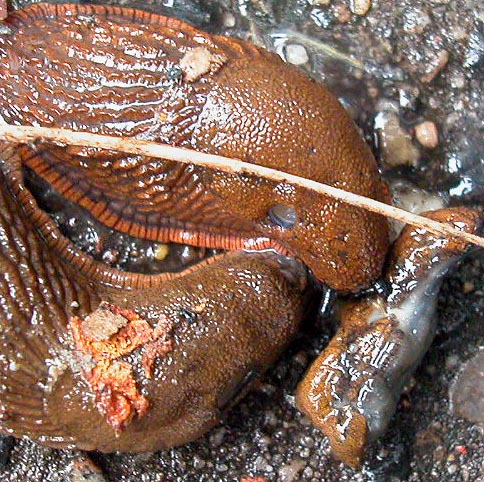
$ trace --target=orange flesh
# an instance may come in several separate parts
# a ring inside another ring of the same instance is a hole
[[[95,395],[97,408],[106,418],[107,423],[117,432],[125,428],[134,416],[143,417],[149,408],[149,400],[139,393],[131,364],[119,358],[130,354],[139,348],[144,347],[142,362],[146,378],[152,378],[153,365],[157,357],[167,355],[173,348],[172,340],[167,338],[171,328],[166,319],[160,320],[154,329],[134,311],[106,303],[102,303],[95,311],[83,319],[72,317],[69,324],[77,355],[90,358],[83,371],[83,375]]]

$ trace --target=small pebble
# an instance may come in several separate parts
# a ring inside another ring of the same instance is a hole
[[[278,422],[278,418],[274,412],[270,411],[267,411],[264,418],[265,419],[264,422],[265,425],[271,427],[276,427]]]
[[[305,436],[301,438],[301,444],[305,447],[309,448],[313,448],[315,445],[315,439],[309,436]]]
[[[310,449],[306,447],[299,451],[299,453],[300,457],[305,458],[306,458],[310,457],[311,453]]]
[[[183,72],[185,80],[188,82],[194,82],[209,72],[215,72],[225,63],[227,59],[224,55],[215,53],[205,47],[194,47],[194,48],[187,50],[183,57],[180,59],[179,66]]]
[[[116,263],[119,261],[120,255],[119,251],[112,249],[114,250],[109,249],[104,252],[102,256],[102,260],[103,262],[111,265]]]
[[[188,265],[203,258],[207,251],[203,248],[194,247],[186,245],[187,246],[177,247],[172,254],[178,259],[182,266]]]
[[[306,367],[308,363],[308,356],[305,351],[300,351],[293,356],[293,361],[297,364],[303,367]]]
[[[280,482],[296,482],[300,480],[299,475],[306,465],[306,461],[299,459],[295,459],[290,462],[279,469],[278,473]]]
[[[366,15],[370,9],[371,7],[371,0],[350,0],[350,8],[351,12],[357,15],[362,16]]]
[[[466,294],[473,292],[476,288],[474,283],[470,281],[465,281],[462,288],[463,292]]]
[[[331,1],[332,0],[308,0],[309,5],[316,6],[326,6],[330,5]]]
[[[319,8],[321,7],[316,7],[311,10],[310,18],[314,22],[316,26],[326,29],[331,25],[332,21],[332,16],[327,9]]]
[[[380,112],[375,119],[375,128],[378,132],[384,162],[389,166],[397,166],[406,165],[415,166],[420,156],[418,148],[413,145],[411,136],[400,125],[399,118],[395,113],[388,112]]]
[[[468,454],[468,450],[466,446],[460,444],[455,446],[455,451],[459,454],[463,456],[469,455]]]
[[[436,148],[439,144],[438,131],[436,126],[434,122],[430,121],[425,121],[415,126],[415,134],[418,141],[421,145],[427,148],[432,149]]]
[[[0,35],[11,35],[12,33],[12,29],[6,25],[2,23],[0,23]],[[4,123],[3,118],[0,117],[0,123]]]
[[[377,99],[380,94],[380,91],[377,87],[373,86],[371,87],[369,87],[367,91],[368,92],[368,96],[372,99]]]
[[[219,427],[214,430],[210,433],[210,445],[214,447],[220,446],[222,443],[224,438],[227,431],[227,429],[223,427]]]
[[[262,433],[258,432],[255,435],[254,439],[260,452],[263,452],[267,450],[271,445],[272,441],[271,437]]]
[[[71,470],[69,482],[107,482],[100,468],[96,465],[87,457],[81,456],[75,460],[72,465]]]
[[[338,22],[342,24],[347,23],[351,20],[351,13],[347,6],[345,4],[342,4],[335,6],[334,10],[336,18],[337,18]]]
[[[156,246],[154,257],[158,260],[161,261],[165,259],[169,254],[170,250],[168,245],[166,244],[160,244]]]
[[[259,391],[265,395],[269,397],[273,396],[276,392],[277,391],[277,387],[273,385],[268,383],[263,383],[261,382],[254,385],[253,389]]]
[[[452,464],[447,467],[447,472],[451,475],[455,474],[457,472],[458,468],[459,467],[455,464]]]
[[[271,472],[275,469],[261,456],[259,456],[255,459],[254,463],[254,467],[256,471],[261,472]]]
[[[222,22],[225,28],[231,28],[235,27],[236,23],[236,20],[234,14],[230,12],[225,12],[223,15]]]
[[[453,463],[456,459],[456,454],[454,453],[450,453],[447,457],[446,462],[450,464],[451,463]]]
[[[229,468],[227,465],[222,463],[223,464],[217,464],[215,468],[216,468],[217,472],[227,472]]]
[[[437,56],[434,60],[430,65],[430,70],[426,71],[428,72],[422,76],[420,80],[425,83],[429,83],[433,81],[445,67],[450,59],[450,53],[446,50],[440,50]]]
[[[480,351],[464,365],[455,382],[452,386],[450,390],[451,410],[454,415],[474,423],[484,424],[484,351]]]
[[[295,44],[287,44],[285,52],[286,61],[294,65],[302,65],[308,62],[309,58],[306,50],[303,45]]]
[[[302,480],[307,480],[312,477],[313,473],[313,469],[310,467],[306,467],[303,472],[302,474],[303,478]]]
[[[196,470],[200,470],[204,468],[206,464],[206,462],[201,458],[197,455],[195,454],[192,459],[193,467]]]
[[[453,89],[461,89],[465,88],[466,84],[466,79],[464,74],[460,72],[454,72],[450,77],[450,83]]]
[[[399,104],[403,109],[416,110],[418,101],[420,94],[418,87],[411,85],[406,84],[399,88]]]

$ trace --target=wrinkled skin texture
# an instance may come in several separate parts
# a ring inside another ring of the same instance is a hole
[[[341,105],[325,88],[305,76],[299,69],[283,63],[278,56],[236,39],[210,36],[178,21],[129,9],[41,4],[11,15],[6,22],[13,34],[0,36],[0,106],[6,122],[69,128],[107,134],[125,135],[192,148],[284,170],[381,200],[385,197],[374,158]],[[298,257],[312,270],[317,278],[335,289],[356,291],[369,285],[380,274],[388,243],[386,219],[315,193],[251,177],[231,175],[189,165],[80,148],[37,145],[37,149],[21,148],[22,160],[69,199],[87,209],[105,225],[132,236],[166,242],[171,241],[224,249],[261,249],[272,247]],[[268,219],[268,209],[277,204],[294,206],[298,220],[293,229],[282,229]],[[183,71],[181,66],[200,49],[214,61],[198,77]]]
[[[194,440],[218,421],[222,412],[244,386],[244,380],[250,381],[272,363],[297,329],[302,316],[301,285],[287,282],[277,268],[250,256],[235,253],[183,277],[158,287],[127,291],[113,289],[73,271],[69,264],[46,246],[35,227],[36,215],[26,216],[7,188],[10,180],[3,178],[1,183],[0,220],[2,239],[0,251],[0,267],[2,275],[1,338],[2,366],[0,381],[8,389],[1,394],[2,431],[18,436],[25,435],[53,446],[75,446],[86,449],[137,451],[151,451]],[[151,380],[135,369],[137,382],[151,403],[147,414],[141,418],[134,418],[124,430],[117,434],[95,407],[87,385],[81,375],[68,330],[68,321],[73,315],[82,316],[92,312],[102,300],[135,310],[150,323],[155,323],[163,315],[173,322],[174,349],[156,365]],[[4,147],[2,155],[13,163],[14,154]],[[13,190],[25,190],[24,186],[16,182]],[[5,295],[15,292],[15,297]]]
[[[309,192],[248,177],[230,176],[176,163],[87,149],[38,143],[26,146],[2,146],[2,224],[4,231],[2,262],[2,383],[8,390],[1,395],[3,431],[58,446],[75,446],[87,449],[138,451],[155,450],[191,441],[207,430],[279,354],[297,330],[303,314],[306,274],[302,268],[281,270],[276,261],[234,252],[178,274],[152,275],[119,271],[93,259],[74,246],[40,208],[25,184],[23,168],[30,168],[68,200],[83,207],[105,225],[132,236],[164,242],[173,241],[229,250],[275,248],[303,260],[321,280],[348,292],[369,285],[380,271],[387,245],[386,220]],[[178,21],[127,9],[80,6],[35,5],[6,19],[11,33],[0,37],[0,109],[6,122],[61,127],[145,138],[236,157],[304,175],[380,199],[384,197],[374,159],[339,103],[324,89],[273,55],[244,42],[206,35]],[[124,319],[108,313],[108,324],[120,326],[100,339],[116,354],[96,353],[82,328],[87,320],[98,317],[100,302],[114,304],[114,311],[128,310],[141,318],[144,333],[122,334]],[[169,324],[168,353],[153,355],[153,375],[148,377],[142,365],[148,347],[136,344],[151,330],[150,344],[161,319]],[[283,229],[269,220],[268,210],[278,204],[293,206],[298,221],[292,229]]]
[[[306,306],[307,273],[300,263],[287,264],[286,254],[304,262],[318,280],[338,290],[355,292],[368,286],[380,275],[388,245],[387,224],[381,217],[292,186],[141,157],[38,142],[27,146],[0,146],[2,177],[0,207],[1,246],[0,253],[0,338],[1,360],[0,427],[3,432],[29,437],[52,446],[146,452],[192,441],[216,423],[224,412],[277,357],[297,330]],[[87,6],[57,6],[41,4],[13,14],[6,21],[12,33],[0,36],[0,109],[8,123],[49,126],[136,137],[190,147],[280,169],[381,200],[386,198],[372,155],[341,106],[328,91],[273,55],[242,41],[208,35],[175,20],[128,9]],[[78,204],[106,226],[138,238],[226,249],[231,251],[177,274],[151,275],[118,271],[90,258],[64,237],[50,217],[42,211],[25,185],[23,170],[29,168],[69,201]],[[108,333],[84,333],[106,303]],[[350,442],[360,450],[348,463],[361,459],[361,446],[366,442],[365,420]],[[143,330],[126,338],[124,330],[129,323],[119,312],[133,318]],[[248,255],[240,249],[275,249],[280,255]],[[108,355],[90,349],[98,342],[116,352]],[[158,341],[153,353],[149,371],[143,359]],[[156,333],[161,322],[171,328],[162,336]]]

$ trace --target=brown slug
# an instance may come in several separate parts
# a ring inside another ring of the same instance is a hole
[[[137,451],[156,450],[193,440],[218,421],[221,414],[279,354],[297,329],[303,313],[306,275],[302,267],[282,256],[290,253],[308,265],[317,277],[337,289],[356,290],[369,284],[380,272],[387,245],[386,220],[307,191],[246,176],[240,177],[143,157],[39,142],[30,145],[2,146],[2,244],[1,333],[2,356],[1,431],[56,446],[74,446],[87,449]],[[11,14],[6,21],[9,33],[0,35],[0,110],[7,123],[50,126],[137,137],[184,146],[280,168],[380,199],[384,196],[375,161],[341,106],[328,91],[274,55],[243,41],[207,35],[179,21],[139,11],[112,7],[38,4]],[[281,254],[249,255],[237,251],[208,260],[183,272],[157,275],[120,271],[90,257],[64,236],[54,221],[41,209],[26,184],[28,170],[44,180],[68,202],[75,203],[107,227],[137,238],[231,250],[276,250]]]
[[[0,145],[0,432],[27,437],[52,446],[115,451],[153,451],[194,440],[216,423],[222,414],[278,356],[297,330],[307,305],[309,273],[336,290],[355,292],[369,286],[381,273],[388,245],[387,222],[382,217],[309,191],[252,177],[232,175],[174,162],[37,141],[28,145]],[[280,169],[380,200],[387,199],[373,156],[340,104],[326,89],[275,55],[244,41],[206,34],[180,21],[136,10],[106,6],[37,4],[8,16],[0,38],[0,117],[7,123],[58,127],[133,137],[188,147]],[[66,237],[29,188],[30,175],[38,177],[66,201],[106,227],[133,238],[227,250],[177,273],[149,274],[117,269],[95,259]],[[345,458],[339,451],[339,441],[332,440],[338,455],[351,464],[361,458],[361,450]],[[350,439],[351,444],[363,446],[368,435],[363,429]],[[319,377],[310,373],[307,384]]]
[[[340,328],[324,351],[313,363],[297,391],[297,404],[328,437],[335,456],[349,465],[356,467],[360,465],[366,444],[384,433],[395,410],[401,392],[423,357],[433,339],[435,331],[435,311],[438,294],[444,275],[457,264],[469,247],[469,243],[459,239],[446,239],[428,232],[424,229],[407,226],[392,247],[385,276],[390,291],[386,294],[376,294],[345,306],[342,313]],[[454,207],[426,213],[428,218],[450,224],[465,232],[476,234],[480,231],[484,218],[478,210],[465,207]]]
[[[279,169],[377,199],[386,197],[373,156],[339,102],[323,87],[294,67],[286,64],[276,55],[239,40],[206,34],[182,22],[141,11],[111,7],[38,4],[11,14],[6,22],[12,34],[0,36],[0,108],[7,123],[62,127],[76,130],[137,137],[224,155]],[[108,227],[140,238],[233,250],[273,248],[302,260],[319,280],[338,290],[357,291],[371,284],[380,274],[388,243],[386,220],[382,217],[305,190],[252,177],[226,174],[190,165],[88,149],[38,144],[19,148],[22,161],[66,197],[85,208]],[[297,221],[289,225],[270,214],[276,205],[292,207]]]

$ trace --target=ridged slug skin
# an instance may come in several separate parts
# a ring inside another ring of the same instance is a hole
[[[31,195],[22,182],[16,148],[2,145],[0,150],[2,158],[0,188],[0,431],[20,437],[25,436],[52,446],[113,451],[153,451],[194,440],[218,422],[223,411],[240,397],[255,378],[274,362],[298,328],[303,312],[304,271],[288,282],[274,262],[262,262],[259,256],[234,252],[181,277],[150,288],[128,290],[112,288],[80,272],[62,257],[54,240],[63,238],[46,214],[38,209]],[[125,311],[139,318],[122,340]],[[92,351],[75,342],[74,324],[81,324],[81,336],[91,344]],[[116,315],[101,309],[100,302],[115,307]],[[147,331],[153,334],[141,344],[135,345],[136,337],[142,340]],[[96,343],[103,346],[107,353],[96,352]],[[96,317],[105,324],[96,327]],[[160,325],[166,331],[155,334]]]
[[[297,389],[297,404],[325,434],[329,438],[333,452],[337,458],[352,466],[357,466],[361,463],[367,442],[383,434],[394,412],[403,387],[408,381],[430,345],[435,333],[435,312],[437,297],[444,275],[458,263],[469,246],[465,240],[447,239],[427,232],[423,229],[407,226],[392,248],[385,278],[390,288],[388,295],[375,295],[346,306],[342,314],[341,326],[321,355],[316,359]],[[456,207],[425,213],[431,219],[450,224],[467,233],[478,234],[484,220],[482,212],[468,207]]]
[[[327,90],[294,67],[283,63],[276,55],[239,40],[206,34],[181,22],[145,12],[115,7],[37,4],[11,14],[6,22],[12,34],[0,36],[0,109],[7,123],[71,128],[75,130],[130,136],[194,148],[280,169],[381,200],[385,197],[374,158],[341,105]],[[247,176],[234,176],[189,165],[87,149],[40,144],[19,149],[23,164],[32,168],[66,197],[92,212],[103,224],[137,237],[227,249],[259,249],[271,247],[300,258],[319,279],[337,290],[356,291],[369,285],[380,274],[388,243],[386,221],[381,217],[308,191]],[[275,205],[291,206],[298,217],[294,227],[283,228],[269,219],[268,212]]]

